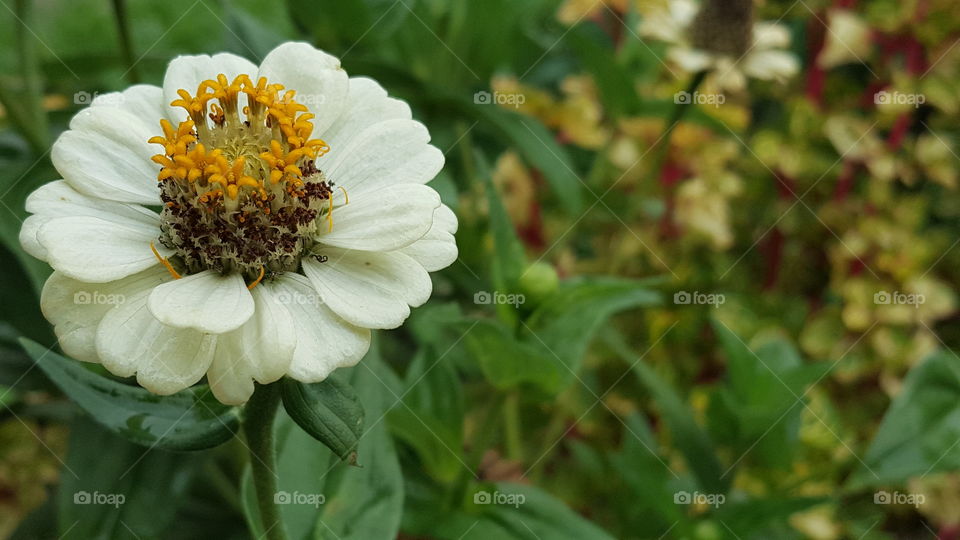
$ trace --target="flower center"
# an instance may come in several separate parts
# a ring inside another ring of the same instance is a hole
[[[162,166],[158,176],[162,202],[160,243],[176,252],[169,260],[160,259],[175,277],[211,269],[226,272],[240,271],[254,286],[266,272],[275,273],[297,270],[301,258],[313,245],[320,217],[326,215],[328,227],[332,228],[332,185],[314,163],[330,149],[323,140],[310,138],[314,128],[307,107],[295,101],[295,91],[260,78],[255,86],[247,75],[241,75],[230,81],[221,73],[215,79],[202,82],[194,95],[181,88],[171,105],[184,108],[190,116],[175,128],[166,118],[160,121],[164,135],[150,138],[148,142],[162,145],[164,151],[151,159]]]

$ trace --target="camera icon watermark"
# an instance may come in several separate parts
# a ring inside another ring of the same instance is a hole
[[[679,491],[674,493],[673,499],[675,504],[682,505],[703,505],[712,506],[716,508],[725,503],[726,498],[724,494],[719,494],[701,493],[697,491],[692,493],[685,491]]]
[[[92,104],[105,105],[115,106],[123,104],[126,100],[122,93],[116,92],[111,92],[102,94],[98,92],[89,92],[83,90],[76,92],[73,96],[74,104],[83,106],[87,106]]]
[[[910,105],[917,108],[926,103],[926,96],[921,93],[902,93],[898,91],[888,92],[890,91],[882,90],[874,94],[874,105]]]
[[[112,293],[103,293],[99,291],[89,291],[81,290],[74,293],[73,299],[74,305],[103,305],[118,306],[124,304],[126,299],[125,295]]]
[[[906,293],[898,291],[879,291],[873,295],[875,305],[911,305],[916,308],[925,303],[925,295],[918,293]]]
[[[496,305],[501,304],[508,305],[512,305],[516,308],[525,303],[525,295],[521,293],[512,294],[504,293],[497,291],[478,291],[474,296],[474,303],[478,305]]]
[[[526,98],[525,94],[518,92],[499,92],[479,91],[474,93],[473,100],[476,105],[484,105],[493,104],[511,106],[518,108],[526,102]]]
[[[274,492],[274,503],[278,505],[302,505],[311,506],[318,508],[325,503],[325,495],[320,493],[302,493],[298,491],[290,492],[282,491]]]
[[[82,491],[74,492],[73,499],[74,504],[79,505],[108,505],[117,508],[125,503],[126,496],[121,493],[103,493],[96,491],[92,492]]]
[[[508,505],[517,508],[526,502],[526,498],[524,494],[516,493],[505,493],[498,491],[491,492],[483,491],[477,491],[472,498],[475,505]]]
[[[725,295],[718,293],[704,293],[697,291],[677,291],[672,298],[675,305],[710,305],[717,307],[725,303]]]
[[[710,105],[717,107],[725,103],[726,99],[725,94],[702,93],[695,91],[692,93],[685,91],[679,91],[673,95],[674,104],[683,105]]]
[[[913,506],[916,508],[925,503],[925,495],[912,493],[903,493],[896,491],[892,493],[882,490],[874,493],[874,504],[881,505],[888,505],[892,504]]]

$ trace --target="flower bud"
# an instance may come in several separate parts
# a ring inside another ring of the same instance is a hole
[[[528,267],[519,279],[519,284],[522,291],[531,298],[534,302],[539,303],[557,288],[559,280],[556,270],[549,264],[541,262],[535,262]]]

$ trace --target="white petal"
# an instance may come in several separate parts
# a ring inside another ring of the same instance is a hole
[[[426,128],[415,120],[395,119],[376,123],[355,136],[328,161],[321,160],[318,165],[334,183],[345,188],[350,196],[394,185],[407,183],[424,184],[432,180],[444,165],[444,156],[438,149],[428,144],[430,137]]]
[[[161,135],[160,120],[165,117],[165,106],[162,89],[155,85],[138,84],[130,87],[121,92],[114,92],[96,95],[91,106],[95,107],[103,106],[116,108],[128,113],[139,120],[143,125],[142,129],[146,129],[155,135]]]
[[[307,383],[323,381],[335,368],[355,365],[366,353],[369,347],[371,335],[370,330],[353,326],[339,317],[325,306],[318,302],[316,292],[304,276],[292,273],[286,273],[277,280],[277,284],[284,295],[280,297],[288,301],[287,306],[293,316],[297,333],[297,345],[289,370],[289,375],[296,380]]]
[[[228,53],[220,53],[212,56],[204,55],[184,55],[174,58],[170,63],[165,74],[163,84],[163,102],[166,111],[166,115],[175,125],[187,118],[187,113],[183,108],[171,106],[171,102],[180,99],[177,93],[179,89],[187,90],[192,96],[196,94],[200,83],[206,80],[215,80],[218,74],[223,74],[231,81],[239,75],[246,74],[256,83],[257,67],[251,62],[239,56]],[[240,102],[241,106],[245,103],[246,96],[242,94]]]
[[[218,335],[215,355],[207,373],[207,381],[214,395],[220,402],[230,405],[241,405],[247,401],[254,392],[254,385],[252,376],[250,372],[250,362],[244,356],[244,351],[239,331]]]
[[[155,394],[168,395],[189,387],[201,379],[211,364],[216,345],[217,337],[192,330],[176,328],[162,324],[152,315],[147,307],[148,292],[127,299],[125,303],[107,313],[98,327],[96,341],[97,351],[103,365],[117,376],[129,376],[136,373],[138,383]]]
[[[425,235],[432,225],[434,210],[441,205],[439,195],[431,187],[415,184],[402,184],[356,196],[350,195],[350,203],[335,208],[333,212],[333,231],[320,233],[316,238],[319,242],[331,246],[368,251],[388,251],[407,246]],[[321,231],[326,231],[326,223],[320,223]]]
[[[151,312],[161,323],[178,328],[190,328],[213,334],[221,334],[238,328],[254,314],[254,301],[241,275],[234,273],[223,276],[212,270],[208,270],[171,281],[154,289],[147,304]]]
[[[775,48],[787,48],[790,44],[790,33],[786,26],[780,24],[765,22],[758,22],[753,25],[753,39],[755,49],[760,50]]]
[[[150,247],[150,242],[155,242],[159,233],[159,217],[134,219],[116,214],[108,217],[81,216],[54,218],[43,224],[37,234],[37,238],[46,250],[49,263],[56,270],[81,281],[102,283],[116,280],[159,264]],[[158,244],[157,249],[164,255],[169,255],[171,251]]]
[[[387,92],[376,82],[371,79],[362,77],[349,78],[349,91],[344,109],[337,120],[326,130],[322,132],[315,131],[316,135],[322,138],[331,149],[322,160],[329,162],[343,150],[348,143],[370,126],[390,119],[411,119],[410,107],[403,101],[388,97]]]
[[[128,297],[133,297],[153,288],[169,278],[169,274],[161,267],[156,267],[120,280],[107,283],[86,283],[72,279],[59,272],[54,272],[45,283],[41,295],[41,308],[45,317],[54,325],[54,330],[63,349],[68,355],[79,360],[94,362],[98,361],[95,340],[98,325],[106,314],[126,302]]]
[[[215,356],[207,376],[211,388],[217,399],[224,403],[238,405],[247,401],[254,390],[253,379],[265,385],[275,381],[286,375],[296,347],[297,337],[294,320],[285,304],[285,293],[274,283],[262,283],[252,290],[255,307],[254,315],[239,329],[220,336]]]
[[[695,49],[678,47],[674,47],[669,49],[667,53],[669,58],[681,67],[685,72],[696,72],[706,69],[712,64],[713,60],[712,56],[705,52]]]
[[[46,250],[38,240],[37,234],[41,226],[56,217],[83,216],[91,216],[109,219],[116,214],[134,219],[149,218],[152,223],[156,216],[149,210],[137,205],[116,202],[87,196],[78,192],[63,180],[57,180],[41,186],[29,195],[26,201],[26,210],[34,215],[25,220],[20,232],[20,241],[26,251],[41,260],[47,260]]]
[[[80,111],[71,121],[69,130],[62,133],[53,146],[51,160],[64,179],[80,192],[87,195],[122,202],[148,204],[160,204],[160,195],[157,186],[157,175],[161,166],[150,161],[151,156],[158,153],[159,146],[150,144],[146,141],[155,133],[143,120],[121,109],[107,106],[95,106]]]
[[[415,260],[429,272],[437,271],[446,267],[453,263],[458,258],[458,250],[454,236],[458,226],[457,219],[453,212],[446,205],[442,205],[435,210],[433,225],[426,235],[413,243],[399,250]]]
[[[312,121],[314,125],[314,135],[322,134],[340,115],[347,100],[349,83],[347,74],[340,66],[340,60],[305,43],[299,42],[287,42],[270,51],[261,63],[258,77],[266,77],[269,82],[283,84],[286,90],[296,90],[295,100],[299,103],[304,104],[315,117]]]
[[[743,61],[743,70],[752,77],[767,80],[773,79],[780,80],[791,77],[799,71],[799,64],[797,58],[792,54],[784,51],[772,50],[765,51],[755,51],[749,54]]]
[[[304,272],[327,306],[350,323],[369,328],[396,328],[409,316],[409,305],[418,306],[426,302],[432,290],[432,283],[426,270],[409,256],[399,252],[384,253],[353,251],[327,248],[321,253],[329,258],[323,263],[313,259],[303,259]]]

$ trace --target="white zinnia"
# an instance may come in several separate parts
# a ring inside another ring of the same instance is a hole
[[[783,25],[764,22],[753,23],[752,41],[747,51],[740,58],[727,54],[721,54],[696,48],[692,45],[689,33],[698,12],[698,2],[694,0],[671,0],[665,4],[653,6],[640,25],[639,31],[642,36],[670,43],[667,53],[668,58],[685,72],[694,73],[703,70],[711,70],[714,83],[721,89],[736,91],[745,89],[747,77],[765,80],[783,81],[799,72],[799,64],[794,55],[784,50],[790,43],[789,31]]]
[[[161,87],[139,84],[119,93],[103,95],[75,116],[53,147],[51,160],[63,178],[40,187],[26,201],[29,217],[21,229],[20,242],[29,253],[48,262],[55,271],[44,286],[41,303],[66,353],[82,361],[99,362],[117,376],[136,376],[138,383],[156,394],[171,394],[197,383],[205,374],[217,399],[228,404],[243,404],[254,390],[253,380],[266,384],[287,375],[302,382],[321,382],[336,368],[356,364],[368,350],[372,329],[396,328],[432,294],[430,273],[455,261],[457,218],[427,183],[441,170],[445,159],[403,101],[391,98],[379,84],[365,77],[349,78],[337,59],[304,43],[286,43],[270,52],[259,67],[233,54],[182,56],[171,61]]]

